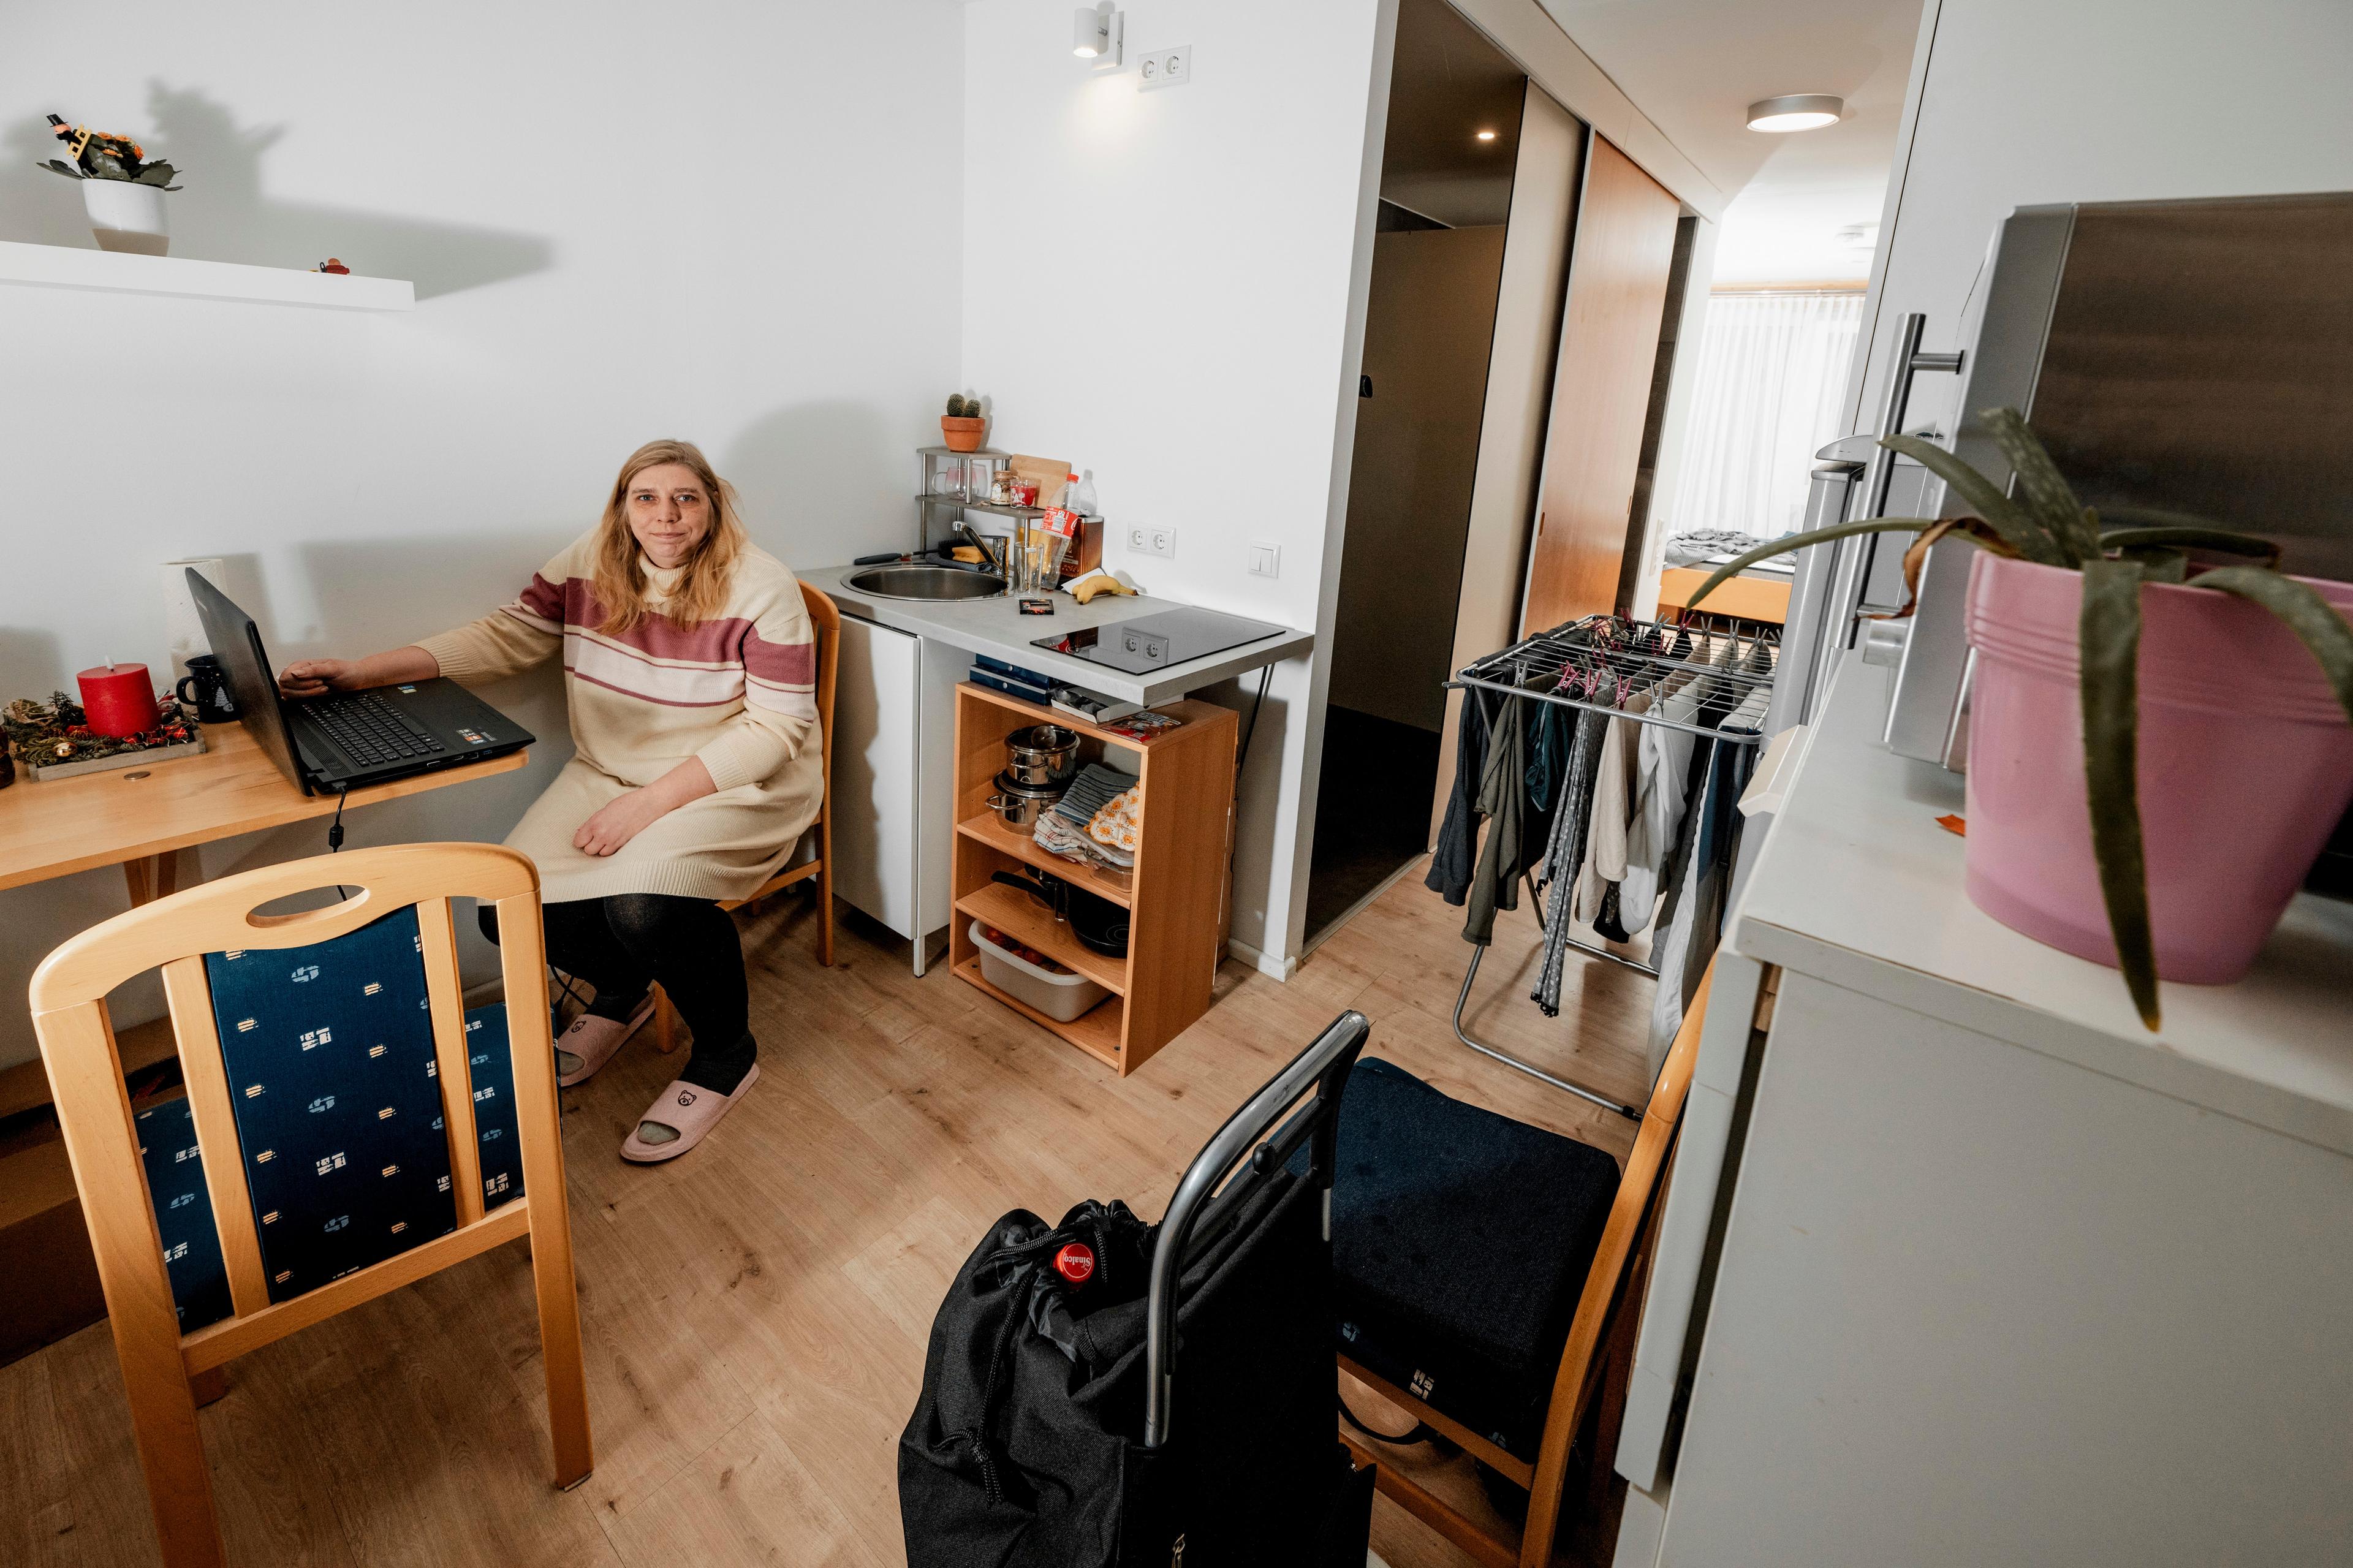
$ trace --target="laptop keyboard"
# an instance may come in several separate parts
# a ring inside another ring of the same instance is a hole
[[[330,697],[310,704],[306,711],[343,751],[364,766],[431,756],[445,752],[444,745],[408,721],[395,705],[372,691]]]

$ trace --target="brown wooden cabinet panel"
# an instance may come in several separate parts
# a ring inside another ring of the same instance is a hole
[[[1674,247],[1679,202],[1609,142],[1595,135],[1589,139],[1585,185],[1578,208],[1539,493],[1538,524],[1531,545],[1527,590],[1519,629],[1523,637],[1586,614],[1609,613],[1615,605]]]

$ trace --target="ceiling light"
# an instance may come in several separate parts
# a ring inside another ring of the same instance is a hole
[[[1102,0],[1097,5],[1079,8],[1074,11],[1072,54],[1100,66],[1118,66],[1122,62],[1124,16],[1113,8],[1112,0]]]
[[[1496,138],[1497,133],[1492,130],[1480,130],[1475,134],[1476,140],[1484,142],[1493,142]]]
[[[1776,97],[1752,103],[1747,109],[1746,128],[1763,132],[1789,132],[1820,128],[1837,122],[1843,117],[1844,100],[1835,96],[1820,94],[1799,94]]]

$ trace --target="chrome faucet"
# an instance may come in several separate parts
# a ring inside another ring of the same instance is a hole
[[[978,534],[965,519],[960,516],[954,521],[953,531],[977,549],[995,570],[1002,575],[1006,570],[1005,553],[1008,540],[1001,537],[994,538]]]

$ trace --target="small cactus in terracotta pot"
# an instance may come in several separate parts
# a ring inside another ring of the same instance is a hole
[[[952,451],[963,453],[977,450],[981,446],[987,423],[979,398],[955,394],[947,398],[945,413],[941,421],[944,445]]]

